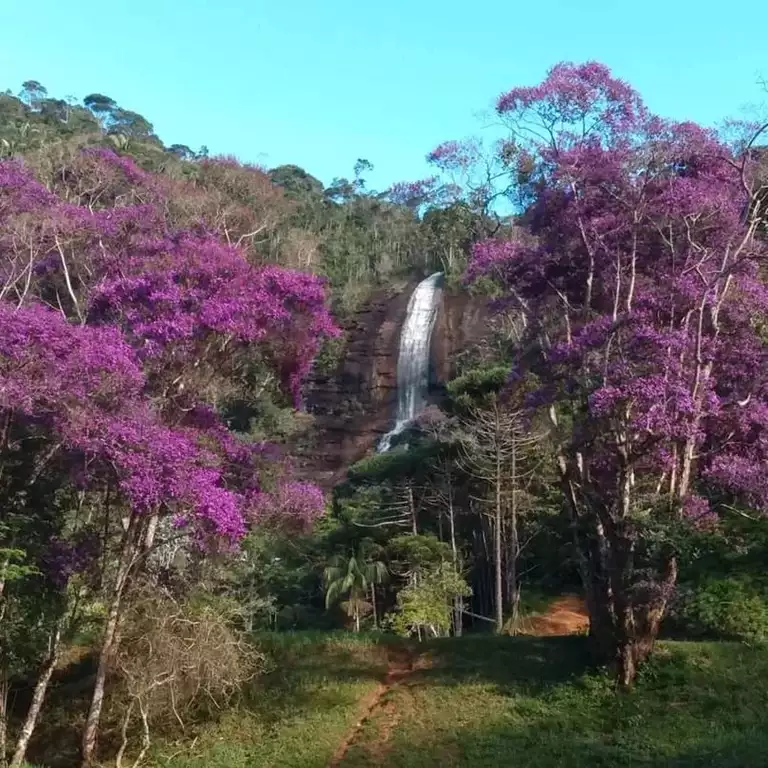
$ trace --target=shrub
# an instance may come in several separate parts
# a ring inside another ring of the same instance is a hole
[[[747,578],[709,578],[696,588],[680,590],[671,615],[671,626],[689,635],[714,637],[728,639],[738,639],[750,642],[760,642],[768,638],[768,594],[758,585]]]

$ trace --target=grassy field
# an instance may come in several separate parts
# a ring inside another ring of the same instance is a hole
[[[397,768],[510,765],[516,768],[704,768],[768,768],[768,648],[721,642],[696,643],[672,641],[661,643],[652,662],[644,667],[635,691],[617,695],[606,675],[587,669],[585,637],[499,637],[481,634],[420,644],[342,633],[284,633],[257,637],[259,647],[270,657],[273,670],[254,680],[238,705],[205,724],[189,728],[183,738],[164,738],[159,731],[145,765],[170,768],[359,768],[376,765]],[[80,721],[65,712],[85,710],[72,685],[56,690],[31,758],[34,765],[64,768],[74,766]]]
[[[586,671],[584,638],[503,638],[480,636],[434,642],[412,652],[415,669],[386,687],[378,685],[384,677],[387,648],[365,637],[300,635],[285,636],[280,647],[273,648],[281,668],[255,685],[248,702],[200,731],[192,748],[170,743],[154,751],[152,765],[176,768],[257,768],[263,766],[311,768],[329,765],[340,744],[351,735],[351,743],[336,765],[352,768],[378,765],[407,768],[430,766],[600,767],[713,766],[720,768],[757,768],[768,765],[768,650],[727,643],[664,642],[632,694],[616,694],[603,674]],[[371,705],[372,693],[376,703],[356,733],[354,724]]]
[[[484,766],[509,765],[542,768],[641,766],[744,768],[768,765],[768,652],[725,643],[664,643],[633,693],[618,696],[605,676],[583,671],[584,642],[583,638],[504,638],[480,637],[444,641],[430,649],[431,667],[415,673],[389,693],[346,755],[343,766]]]

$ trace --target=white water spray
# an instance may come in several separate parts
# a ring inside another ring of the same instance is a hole
[[[395,426],[379,441],[378,452],[385,452],[390,450],[392,439],[403,431],[423,409],[428,386],[431,338],[437,312],[438,288],[444,273],[436,272],[418,284],[409,301],[406,318],[401,333],[397,372],[398,403]]]

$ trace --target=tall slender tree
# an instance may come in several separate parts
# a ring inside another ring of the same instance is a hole
[[[518,499],[523,485],[530,474],[529,461],[532,448],[541,441],[541,435],[531,431],[529,421],[523,411],[507,408],[500,397],[494,393],[485,406],[472,408],[461,424],[461,466],[488,489],[488,501],[492,509],[493,550],[496,630],[500,633],[504,626],[504,562],[506,558],[510,589],[507,601],[515,624],[519,608],[519,581],[517,573],[517,563],[520,554],[519,519]],[[510,533],[509,545],[505,553],[503,545],[505,523]]]

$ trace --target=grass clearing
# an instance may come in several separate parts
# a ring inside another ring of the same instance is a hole
[[[240,706],[224,713],[217,722],[207,724],[177,742],[158,743],[152,751],[149,763],[174,768],[252,768],[256,766],[278,766],[288,768],[319,768],[327,765],[337,747],[357,719],[359,701],[377,686],[386,673],[387,649],[374,638],[343,633],[296,633],[266,634],[258,638],[258,646],[270,656],[274,670],[255,680]]]
[[[302,632],[261,635],[257,644],[272,658],[273,669],[253,682],[240,703],[214,720],[188,730],[183,738],[164,739],[158,731],[147,765],[168,768],[326,768],[336,755],[339,768],[410,768],[513,765],[517,768],[754,768],[768,765],[768,648],[733,643],[668,641],[661,643],[652,662],[644,667],[635,691],[618,695],[606,675],[588,669],[586,638],[473,635],[418,644],[387,638],[341,633]],[[44,760],[31,755],[34,765],[73,766],[71,759],[51,760],[49,752]],[[49,727],[43,735],[48,744],[62,743],[63,733]],[[355,729],[362,713],[372,706],[369,716]]]
[[[387,696],[390,713],[383,708],[370,721],[342,764],[347,768],[377,765],[405,768],[433,766],[492,766],[508,764],[520,768],[696,767],[741,768],[768,764],[768,735],[765,731],[768,688],[754,681],[768,681],[768,651],[731,643],[663,643],[654,661],[645,669],[635,692],[618,695],[604,674],[585,672],[586,647],[584,638],[501,638],[485,636],[441,641],[430,646],[431,668],[416,672]],[[395,729],[381,722],[399,712]],[[382,730],[389,731],[384,741],[378,737]]]

